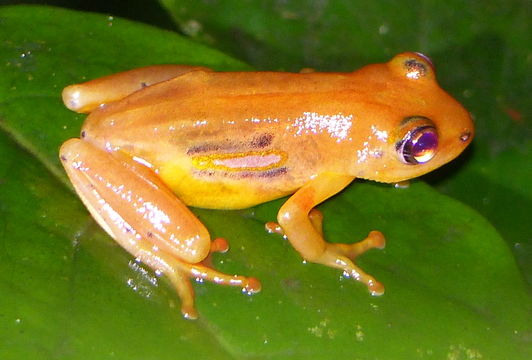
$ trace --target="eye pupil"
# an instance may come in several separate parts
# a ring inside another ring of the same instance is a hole
[[[436,149],[438,144],[438,140],[436,134],[430,131],[422,133],[418,138],[413,140],[412,155],[418,162],[422,163],[427,161],[431,159],[434,154],[434,150]]]
[[[421,126],[423,127],[418,127],[407,133],[397,147],[398,155],[402,161],[408,164],[419,164],[426,163],[434,157],[438,144],[438,136],[435,128],[431,126]]]

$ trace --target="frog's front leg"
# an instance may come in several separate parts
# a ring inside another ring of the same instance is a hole
[[[383,248],[385,244],[385,239],[380,231],[371,231],[367,238],[357,243],[349,244],[329,243],[324,240],[322,230],[322,222],[323,218],[320,212],[313,208],[321,202],[337,193],[347,186],[355,177],[328,173],[319,175],[301,188],[282,206],[278,214],[279,229],[275,229],[270,226],[270,230],[283,233],[294,247],[302,256],[305,260],[341,269],[347,275],[365,284],[373,295],[380,295],[385,291],[382,284],[356,266],[353,261],[356,257],[371,248]]]
[[[84,83],[71,85],[64,89],[62,95],[65,106],[71,110],[81,113],[86,113],[90,112],[100,105],[112,102],[117,101],[145,87],[171,79],[192,71],[212,71],[211,69],[199,66],[179,65],[153,65],[139,68],[110,75],[88,81]]]
[[[243,291],[250,293],[260,291],[260,283],[254,278],[222,274],[208,266],[209,256],[213,251],[227,251],[227,243],[220,240],[210,241],[210,236],[206,228],[195,216],[166,186],[152,170],[134,161],[129,157],[118,152],[110,153],[96,147],[86,141],[78,139],[70,139],[61,146],[60,157],[67,173],[78,194],[94,218],[110,236],[135,257],[155,270],[167,276],[175,287],[182,301],[182,312],[186,318],[195,318],[194,297],[189,278],[203,279],[222,284],[242,287]]]

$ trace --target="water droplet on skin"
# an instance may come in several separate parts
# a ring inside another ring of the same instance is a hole
[[[410,182],[409,180],[405,180],[405,181],[398,182],[394,184],[394,188],[400,189],[404,189],[409,188],[410,184]]]

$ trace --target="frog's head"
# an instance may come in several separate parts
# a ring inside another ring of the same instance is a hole
[[[380,64],[368,71],[380,71],[380,81],[387,94],[382,96],[392,103],[392,106],[386,106],[374,123],[372,136],[367,143],[371,152],[371,145],[382,150],[373,159],[369,159],[362,177],[383,182],[396,182],[420,176],[433,170],[456,158],[470,143],[474,135],[474,126],[469,112],[445,91],[440,88],[436,80],[433,63],[426,56],[416,53],[401,53],[385,64]],[[384,140],[384,133],[378,133],[379,129],[386,129],[386,135]]]

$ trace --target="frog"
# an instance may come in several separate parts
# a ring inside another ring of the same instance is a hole
[[[356,178],[383,183],[402,183],[438,168],[457,157],[473,141],[474,127],[470,113],[437,83],[434,64],[426,55],[404,51],[387,62],[368,65],[352,72],[333,72],[215,71],[207,67],[188,65],[154,65],[126,71],[66,87],[62,94],[65,107],[80,113],[88,113],[79,137],[65,141],[59,151],[59,158],[75,190],[93,218],[113,239],[137,260],[169,280],[180,298],[182,315],[189,320],[197,318],[192,278],[238,287],[246,294],[260,292],[262,283],[255,277],[222,273],[213,267],[212,254],[229,250],[228,240],[211,237],[210,232],[189,207],[225,210],[243,209],[288,196],[278,212],[277,219],[264,225],[269,232],[281,234],[306,261],[338,269],[343,274],[365,285],[372,296],[384,294],[384,285],[356,264],[356,259],[370,249],[385,247],[385,237],[379,230],[371,230],[366,238],[354,243],[327,242],[323,230],[323,214],[315,207],[343,190]]]

